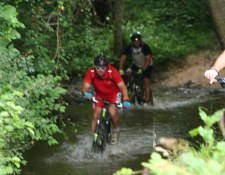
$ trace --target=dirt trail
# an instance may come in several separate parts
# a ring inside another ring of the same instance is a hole
[[[210,69],[213,64],[218,56],[219,56],[221,52],[217,52],[203,51],[202,52],[195,54],[191,54],[187,56],[182,64],[182,66],[174,66],[172,70],[163,73],[158,76],[164,78],[161,81],[159,77],[155,80],[157,81],[151,84],[154,85],[175,86],[182,86],[186,84],[188,84],[192,86],[195,86],[200,85],[200,87],[209,88],[218,88],[221,86],[219,85],[209,85],[209,80],[205,79],[204,74],[205,70]],[[225,70],[220,71],[220,76],[224,76],[225,78]],[[208,59],[206,58],[210,58],[210,60]]]

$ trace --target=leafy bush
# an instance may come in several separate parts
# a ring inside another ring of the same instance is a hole
[[[12,39],[20,38],[20,34],[14,29],[17,27],[23,27],[25,26],[16,19],[16,10],[14,7],[0,3],[0,21],[1,25],[0,48],[1,61],[0,68],[0,145],[0,174],[5,174],[20,173],[20,164],[26,164],[26,162],[23,158],[22,154],[25,150],[30,148],[35,141],[42,140],[48,140],[49,145],[56,144],[57,142],[52,135],[57,132],[62,132],[57,125],[58,120],[63,122],[62,114],[65,110],[66,103],[61,100],[60,96],[66,92],[66,91],[57,84],[62,79],[57,76],[54,77],[50,74],[48,74],[49,70],[46,69],[45,75],[41,74],[34,74],[34,67],[33,62],[34,58],[31,52],[22,55],[17,49],[16,50],[11,42]],[[53,114],[54,110],[56,114]]]
[[[193,174],[198,175],[223,175],[225,170],[225,159],[224,161],[225,153],[225,140],[218,141],[216,140],[214,131],[212,127],[217,122],[221,119],[222,114],[225,110],[220,110],[215,112],[212,116],[207,116],[207,115],[202,108],[199,108],[199,114],[201,118],[204,122],[206,126],[199,126],[198,128],[194,129],[189,132],[192,137],[199,135],[204,139],[205,143],[200,144],[199,150],[196,150],[190,146],[188,151],[183,153],[174,159],[172,160],[166,160],[162,158],[160,154],[156,153],[155,152],[151,154],[151,159],[149,159],[149,162],[144,162],[141,164],[149,169],[149,174],[164,175],[172,174],[179,175],[189,175]],[[137,173],[129,169],[123,168],[114,174],[116,175],[131,175]]]

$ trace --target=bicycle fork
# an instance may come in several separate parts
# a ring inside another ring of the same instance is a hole
[[[98,143],[97,142],[99,135],[98,136],[99,132],[99,129],[101,117],[99,116],[97,120],[96,130],[95,131],[94,136],[94,140],[93,138],[94,143]],[[106,109],[104,106],[102,113],[102,117],[105,118],[106,114]],[[108,124],[108,120],[106,120],[107,125]],[[101,145],[101,143],[98,144]]]
[[[94,136],[94,141],[93,139],[94,143],[96,143],[98,137],[99,127],[100,121],[100,117],[98,117],[96,128]]]

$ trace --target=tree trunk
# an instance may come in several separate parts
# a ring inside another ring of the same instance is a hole
[[[216,29],[219,40],[222,50],[225,50],[225,7],[225,1],[223,0],[207,0],[207,5],[208,3],[209,10],[211,14],[211,18],[213,22]]]
[[[121,53],[123,45],[122,40],[123,42],[122,37],[122,0],[115,0],[114,3],[114,17],[115,23],[114,40],[114,55],[116,58],[120,58],[121,57]]]

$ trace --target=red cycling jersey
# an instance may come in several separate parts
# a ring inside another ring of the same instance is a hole
[[[96,97],[101,97],[102,99],[104,98],[109,101],[114,103],[117,101],[115,101],[118,93],[121,92],[121,91],[117,85],[118,84],[122,82],[123,80],[117,69],[108,64],[104,75],[100,77],[101,76],[98,76],[94,67],[90,68],[87,72],[85,76],[84,83],[88,83],[89,84],[93,83],[96,93]],[[110,71],[109,66],[111,66],[111,70]],[[109,74],[111,73],[112,75],[110,76]]]

